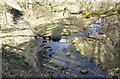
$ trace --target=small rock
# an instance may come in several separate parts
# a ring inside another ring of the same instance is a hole
[[[84,69],[79,72],[84,75],[88,73],[89,71],[86,69]]]
[[[54,66],[56,68],[59,66]]]
[[[54,61],[49,61],[51,63]]]
[[[80,67],[80,65],[75,66],[78,67]]]
[[[49,70],[51,68],[46,68]]]
[[[52,48],[50,46],[46,46],[43,48]]]
[[[52,51],[52,49],[47,50],[50,51]]]
[[[51,53],[49,56],[52,57]]]
[[[70,56],[71,54],[71,52],[67,52],[66,55],[66,56]]]
[[[44,43],[45,43],[48,41],[46,40],[41,41]]]
[[[43,46],[47,45],[43,43],[44,44],[40,45],[40,47]]]

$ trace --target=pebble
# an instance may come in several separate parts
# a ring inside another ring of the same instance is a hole
[[[86,69],[84,69],[80,71],[81,74],[86,75],[89,71]]]

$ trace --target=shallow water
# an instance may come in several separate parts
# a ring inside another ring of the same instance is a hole
[[[94,63],[88,59],[83,57],[83,56],[80,55],[70,43],[64,42],[58,42],[48,41],[46,44],[46,46],[50,46],[52,49],[52,51],[45,52],[50,55],[50,57],[48,56],[44,63],[43,62],[45,68],[46,66],[50,71],[51,73],[52,71],[52,77],[106,77],[107,75],[107,73],[95,65],[95,63]],[[71,52],[70,56],[69,56],[65,55],[68,53],[67,52]],[[82,71],[84,71],[85,69],[86,73],[82,73]]]

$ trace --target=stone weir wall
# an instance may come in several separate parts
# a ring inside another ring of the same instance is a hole
[[[13,52],[20,55],[25,57],[25,61],[34,68],[36,69],[34,70],[38,70],[38,67],[36,65],[38,59],[37,58],[36,54],[40,49],[38,45],[41,43],[39,42],[38,44],[37,41],[34,40],[34,35],[31,29],[30,23],[26,21],[21,20],[18,24],[14,24],[11,22],[12,18],[11,20],[11,15],[9,13],[5,13],[5,16],[4,13],[1,12],[0,16],[2,19],[0,20],[0,24],[1,28],[0,37],[1,47],[4,46],[6,47],[4,49],[8,50],[9,52]],[[5,22],[6,20],[4,19],[7,19],[7,23]],[[2,53],[4,53],[3,51]],[[2,59],[4,59],[3,57]]]

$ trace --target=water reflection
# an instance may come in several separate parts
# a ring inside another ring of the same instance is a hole
[[[90,25],[87,30],[87,36],[90,37],[95,36],[93,35],[99,36],[100,30],[102,26],[103,22],[103,19],[101,18],[99,18],[96,22]]]

